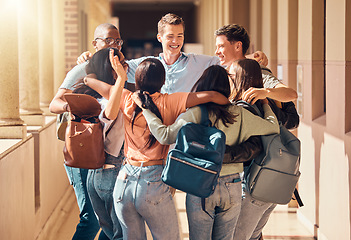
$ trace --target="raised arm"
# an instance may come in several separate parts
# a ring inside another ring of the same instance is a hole
[[[116,119],[116,118],[118,114],[120,105],[121,97],[124,86],[124,84],[127,78],[127,75],[122,65],[119,60],[119,59],[118,55],[114,56],[114,51],[112,48],[110,51],[110,58],[111,64],[113,68],[117,74],[117,79],[115,83],[110,89],[109,96],[109,100],[104,111],[105,115],[108,119]]]

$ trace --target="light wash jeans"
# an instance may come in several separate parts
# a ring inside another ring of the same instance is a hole
[[[112,164],[116,166],[115,168],[101,169],[89,170],[87,184],[88,193],[90,197],[93,208],[98,217],[99,224],[109,239],[117,239],[121,240],[123,239],[121,226],[117,217],[114,206],[113,199],[113,192],[117,176],[124,158],[123,152],[119,157],[115,157],[107,154],[106,159],[106,163]]]
[[[122,227],[124,239],[135,240],[146,240],[145,221],[150,230],[154,240],[180,240],[178,221],[176,210],[170,190],[169,186],[163,183],[160,178],[164,166],[159,165],[143,167],[138,167],[127,164],[123,165],[117,178],[113,196],[116,211]]]
[[[186,200],[186,209],[189,226],[189,234],[190,240],[214,240],[218,239],[225,240],[232,240],[234,232],[234,229],[238,219],[241,207],[242,197],[241,179],[238,173],[219,177],[218,183],[214,192],[212,195],[205,199],[205,210],[208,212],[203,211],[202,207],[201,198],[187,193]]]
[[[253,198],[251,196],[247,191],[245,183],[243,184],[244,193],[241,208],[241,210],[234,234],[234,240],[254,240],[259,239],[262,234],[262,231],[268,220],[270,215],[273,211],[276,206],[276,204],[264,202]]]
[[[100,228],[98,221],[92,207],[91,202],[88,195],[86,183],[87,179],[88,169],[84,169],[69,167],[64,165],[71,185],[73,186],[77,200],[78,206],[80,210],[80,221],[77,225],[76,230],[71,240],[93,240],[98,232]],[[99,240],[103,240],[108,239],[104,232],[101,232],[99,236]]]

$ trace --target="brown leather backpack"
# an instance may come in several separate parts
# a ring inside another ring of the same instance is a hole
[[[65,140],[65,145],[63,151],[65,159],[64,161],[67,166],[79,168],[94,169],[101,168],[105,162],[105,157],[103,135],[103,127],[98,117],[101,111],[101,106],[95,98],[85,94],[67,93],[69,94],[63,94],[71,110],[71,118],[66,129]]]

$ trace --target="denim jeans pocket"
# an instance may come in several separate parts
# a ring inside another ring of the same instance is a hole
[[[162,200],[167,198],[171,198],[171,193],[168,185],[167,185],[160,180],[158,181],[147,181],[147,187],[146,196],[145,200],[150,203],[155,205],[159,204]]]
[[[241,181],[236,181],[236,179],[234,179],[234,181],[229,182],[225,183],[225,186],[228,192],[230,200],[230,204],[232,205],[241,204],[242,198],[242,192]]]
[[[128,179],[118,179],[117,177],[116,183],[114,189],[113,196],[116,202],[119,202],[123,200],[124,193],[128,183]]]
[[[117,176],[119,169],[120,168],[114,167],[116,168],[101,169],[95,170],[95,175],[94,179],[95,183],[95,186],[97,186],[99,191],[106,192],[108,193],[113,192],[116,181]]]

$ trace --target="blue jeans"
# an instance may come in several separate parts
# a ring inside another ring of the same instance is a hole
[[[159,165],[143,167],[138,167],[127,164],[123,165],[117,178],[113,196],[116,211],[122,227],[124,239],[137,240],[146,240],[145,222],[146,222],[154,239],[165,240],[180,239],[178,222],[176,210],[169,187],[161,181],[160,177],[164,166]]]
[[[241,210],[237,225],[235,231],[233,240],[250,240],[259,239],[262,234],[262,231],[268,220],[270,215],[273,211],[276,206],[276,204],[264,202],[253,198],[251,196],[247,191],[245,184],[243,184],[244,194],[242,202]]]
[[[115,168],[89,170],[87,182],[87,187],[93,208],[98,217],[99,223],[102,229],[109,238],[110,239],[123,239],[121,226],[117,217],[114,206],[113,201],[113,191],[118,173],[120,169],[122,161],[124,157],[123,154],[117,158],[107,154],[107,158],[113,158],[117,160],[114,162]]]
[[[86,185],[88,169],[84,169],[69,167],[65,165],[65,168],[71,185],[73,186],[77,200],[78,206],[80,210],[80,221],[77,225],[76,230],[71,240],[94,240],[94,239],[100,228],[95,214],[92,207],[87,191]],[[102,231],[99,236],[99,240],[109,239],[105,235]]]
[[[208,212],[203,211],[202,207],[201,198],[187,193],[186,200],[186,209],[189,226],[189,238],[192,240],[209,240],[213,239],[232,240],[234,232],[234,229],[238,219],[241,207],[242,192],[240,175],[238,173],[219,177],[219,179],[215,190],[213,194],[207,198],[205,198],[205,210]]]

